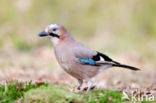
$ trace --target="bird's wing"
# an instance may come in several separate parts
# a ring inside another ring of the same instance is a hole
[[[92,56],[97,54],[97,52],[93,50],[92,50],[86,46],[80,43],[78,43],[75,45],[74,46],[72,49],[73,52],[76,58],[81,58],[85,59],[92,58]]]
[[[111,65],[113,67],[120,67],[129,69],[133,70],[137,71],[135,70],[139,70],[141,69],[132,66],[121,64],[113,60],[104,54],[101,53],[90,49],[87,47],[81,44],[78,46],[74,46],[77,48],[72,50],[76,51],[75,52],[75,56],[78,62],[83,63],[85,65],[97,66],[106,65]]]
[[[116,62],[112,60],[112,59],[105,55],[99,52],[92,50],[84,45],[82,44],[80,44],[76,46],[75,47],[73,50],[75,53],[74,52],[76,59],[77,57],[78,62],[89,65],[98,65],[109,64],[109,65],[116,64],[120,64]]]
[[[92,57],[87,59],[82,58],[78,58],[78,60],[81,64],[82,63],[95,66],[104,65],[104,64],[108,65],[119,64],[119,63],[112,60],[112,59],[105,55],[99,52],[98,51],[96,55],[92,55]]]
[[[75,51],[74,53],[76,58],[78,62],[83,63],[85,65],[97,66],[106,65],[111,65],[113,67],[120,67],[129,69],[134,70],[138,70],[140,69],[132,66],[121,64],[113,60],[104,54],[90,49],[82,44],[76,46],[75,47],[73,50]]]

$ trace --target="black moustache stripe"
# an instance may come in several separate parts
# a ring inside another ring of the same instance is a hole
[[[60,37],[60,36],[56,34],[52,33],[48,34],[53,37],[61,38]]]

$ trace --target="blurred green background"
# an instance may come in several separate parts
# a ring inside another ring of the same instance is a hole
[[[52,47],[51,41],[46,39],[40,38],[36,35],[41,31],[48,25],[52,23],[58,23],[64,25],[75,38],[90,47],[110,55],[114,55],[122,53],[129,54],[134,54],[134,56],[139,56],[139,57],[151,62],[156,68],[156,0],[0,0],[0,58],[5,58],[9,56],[8,54],[12,52],[24,53],[28,55],[37,49],[43,47]]]

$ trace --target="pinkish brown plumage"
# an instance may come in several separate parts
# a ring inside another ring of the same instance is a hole
[[[79,87],[81,87],[83,80],[87,80],[88,82],[88,87],[87,92],[89,92],[92,86],[92,83],[91,78],[93,77],[104,70],[111,67],[122,67],[127,68],[133,70],[138,70],[140,69],[131,66],[125,65],[119,63],[114,61],[107,56],[99,52],[93,50],[82,44],[74,39],[70,34],[62,25],[58,24],[52,24],[48,26],[47,26],[45,30],[38,35],[41,36],[49,36],[54,45],[55,54],[58,62],[63,69],[68,73],[77,79],[79,83]]]

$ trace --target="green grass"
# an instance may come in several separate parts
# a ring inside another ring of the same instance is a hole
[[[123,101],[121,100],[122,94],[120,93],[115,91],[101,90],[95,90],[89,93],[81,92],[83,93],[73,93],[63,88],[59,88],[56,86],[51,86],[53,85],[44,86],[44,85],[40,87],[39,88],[30,90],[31,91],[26,92],[23,99],[24,103],[87,103],[109,103],[111,102],[116,103],[120,103]]]
[[[76,100],[80,97],[79,96],[78,94],[73,94],[75,93],[70,92],[63,88],[59,88],[56,86],[49,85],[47,86],[42,86],[36,89],[33,89],[25,93],[24,97],[23,99],[24,103],[33,103],[31,102],[36,103],[68,103],[72,101]]]
[[[26,92],[31,89],[36,87],[35,86],[35,85],[30,82],[26,83],[24,83],[16,81],[10,81],[12,82],[8,82],[4,85],[0,85],[0,103],[12,103],[16,100],[23,96],[24,96],[24,92]]]
[[[23,103],[128,103],[133,101],[122,100],[122,93],[118,92],[119,91],[103,90],[94,90],[88,93],[84,92],[79,93],[75,93],[71,92],[64,88],[60,88],[56,86],[50,85],[44,85],[36,89],[31,89],[30,91],[26,92],[23,98]],[[145,100],[141,102],[144,103],[152,103],[149,101],[145,101]]]
[[[56,86],[49,84],[44,84],[40,86],[37,86],[31,82],[24,83],[15,81],[16,82],[11,81],[13,82],[7,82],[6,85],[0,85],[0,103],[15,103],[21,101],[19,102],[26,103],[128,103],[131,101],[122,100],[122,93],[116,91],[106,90],[94,90],[88,93],[84,92],[79,93],[75,93],[71,92],[64,88]],[[141,102],[143,103],[147,103],[146,101]],[[149,103],[151,102],[147,102]]]

